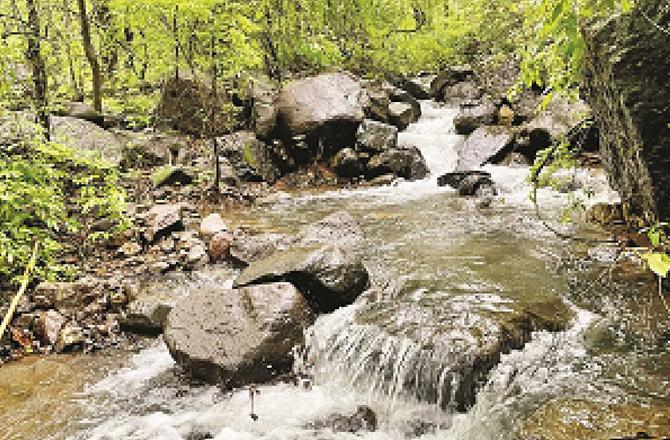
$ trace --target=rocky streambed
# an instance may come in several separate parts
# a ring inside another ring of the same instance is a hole
[[[455,110],[424,101],[421,119],[399,134],[398,144],[414,144],[426,159],[429,178],[378,187],[276,196],[255,208],[221,212],[202,221],[201,236],[174,239],[173,247],[188,242],[176,265],[190,265],[191,275],[164,274],[150,280],[127,308],[125,326],[164,335],[139,347],[94,355],[51,358],[59,368],[26,360],[2,368],[26,380],[3,383],[2,406],[12,414],[42,414],[15,425],[11,416],[0,421],[9,438],[33,438],[36,431],[46,438],[99,439],[352,439],[472,439],[561,438],[551,432],[576,432],[575,438],[626,438],[642,433],[659,438],[667,437],[668,379],[668,318],[646,281],[612,275],[612,261],[625,260],[617,247],[588,248],[562,241],[540,225],[528,197],[527,168],[488,165],[483,168],[496,191],[463,198],[454,188],[436,186],[437,177],[456,168],[463,139],[454,131]],[[582,169],[574,181],[597,194],[588,203],[611,201],[613,197],[600,170]],[[567,196],[546,188],[539,193],[547,213],[558,216]],[[188,256],[200,247],[212,256],[218,253],[236,260],[236,267],[204,263]],[[71,369],[71,363],[88,365],[75,375],[76,383],[57,372]],[[153,233],[170,226],[170,213],[159,213],[166,220]],[[66,409],[43,415],[43,404]],[[28,377],[48,377],[34,386]],[[615,417],[627,417],[627,423],[610,423]],[[251,227],[258,233],[239,233]]]

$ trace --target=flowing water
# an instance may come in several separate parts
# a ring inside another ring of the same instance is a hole
[[[305,389],[286,384],[263,386],[255,401],[256,422],[249,417],[249,390],[223,392],[215,387],[193,384],[181,375],[160,339],[133,354],[128,354],[123,368],[111,368],[103,355],[94,374],[82,371],[80,381],[88,384],[77,392],[65,391],[62,404],[68,411],[51,413],[54,427],[40,438],[105,439],[182,439],[215,438],[221,440],[337,439],[392,440],[408,438],[476,440],[514,439],[519,425],[546,403],[583,400],[596,403],[670,408],[670,323],[652,291],[644,282],[630,282],[607,271],[618,251],[605,245],[591,250],[560,240],[539,223],[528,198],[527,169],[487,166],[500,192],[485,204],[480,200],[458,198],[452,189],[436,187],[435,178],[442,173],[453,170],[463,139],[453,132],[454,110],[424,101],[422,118],[399,135],[400,144],[419,146],[431,170],[431,177],[417,182],[399,182],[393,186],[278,197],[255,209],[228,214],[230,224],[267,232],[290,233],[333,212],[345,209],[359,220],[366,234],[365,261],[376,287],[392,293],[373,303],[363,300],[319,319],[308,332],[309,355],[315,362],[313,388]],[[448,330],[451,338],[461,325],[489,325],[487,320],[471,322],[483,309],[502,314],[519,304],[542,304],[550,298],[565,302],[573,314],[566,330],[559,332],[535,332],[523,348],[503,355],[480,388],[474,405],[458,412],[453,391],[460,378],[449,369],[454,357],[478,344],[465,336],[449,348],[436,343]],[[376,432],[340,433],[314,427],[313,423],[335,414],[351,414],[360,405],[368,405],[376,412],[380,426]],[[601,171],[583,170],[572,176],[582,193],[596,193],[587,203],[615,200]],[[567,202],[567,195],[543,189],[539,197],[546,217],[557,218]],[[355,316],[368,313],[375,317],[368,322],[358,322]],[[24,427],[22,433],[1,438],[33,438]],[[112,370],[103,380],[98,377],[105,369]]]

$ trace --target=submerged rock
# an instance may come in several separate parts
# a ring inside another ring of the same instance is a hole
[[[345,211],[338,211],[319,221],[306,226],[300,231],[294,242],[301,246],[326,245],[336,245],[342,247],[355,248],[363,244],[364,238],[364,233],[359,223],[352,215]]]
[[[215,285],[204,286],[193,290],[175,305],[167,320],[164,338],[172,356],[192,377],[229,388],[269,381],[281,374],[291,371],[293,359],[291,351],[294,345],[303,343],[303,330],[313,322],[313,315],[301,293],[289,283],[272,283],[231,290],[222,289]]]
[[[490,195],[495,193],[494,184],[491,178],[491,174],[484,171],[467,171],[461,172],[446,173],[438,178],[438,186],[450,186],[459,191],[459,195],[464,196],[469,196]]]
[[[322,419],[308,424],[307,428],[320,430],[321,429],[329,429],[334,432],[347,432],[351,433],[366,432],[372,432],[376,431],[378,426],[377,417],[373,410],[367,406],[359,406],[355,412],[349,415],[337,414],[333,414]]]
[[[415,147],[404,147],[402,148],[394,148],[387,150],[372,157],[367,165],[369,178],[374,178],[386,174],[392,174],[410,180],[418,180],[424,178],[429,174],[429,170],[423,157],[419,149]]]

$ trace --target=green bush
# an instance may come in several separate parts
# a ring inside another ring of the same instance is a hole
[[[111,166],[96,158],[84,156],[79,151],[56,144],[31,141],[1,147],[0,154],[0,287],[16,283],[29,259],[34,242],[39,241],[40,251],[36,272],[37,278],[50,280],[71,277],[76,273],[76,267],[58,263],[58,257],[67,242],[75,242],[80,248],[129,227],[129,223],[124,214],[124,191],[118,187],[118,172]],[[92,232],[88,226],[97,219],[108,219],[113,222],[114,230],[105,232]]]

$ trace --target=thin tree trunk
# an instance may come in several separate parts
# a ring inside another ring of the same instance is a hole
[[[221,178],[220,171],[220,158],[216,127],[216,120],[217,96],[218,92],[217,89],[218,71],[216,61],[216,43],[215,38],[212,34],[211,41],[211,52],[210,50],[212,67],[212,82],[211,86],[212,90],[212,96],[210,104],[210,108],[209,123],[213,146],[215,169],[215,176],[213,184],[213,188],[216,193],[218,193],[220,189],[220,182]]]
[[[26,4],[28,12],[28,22],[30,30],[27,34],[27,49],[26,56],[32,67],[32,76],[34,89],[34,93],[33,97],[36,109],[37,121],[42,128],[44,140],[50,140],[50,130],[47,95],[47,78],[45,64],[41,52],[41,43],[39,14],[34,0],[26,0]]]
[[[93,79],[93,91],[94,109],[99,112],[102,112],[102,80],[98,58],[94,47],[91,40],[89,17],[86,10],[86,0],[77,0],[79,11],[82,38],[86,57],[91,67]]]
[[[174,40],[175,68],[175,79],[179,80],[179,59],[180,53],[179,49],[180,45],[179,46],[178,23],[178,5],[175,5],[174,13],[173,18],[173,36]]]

